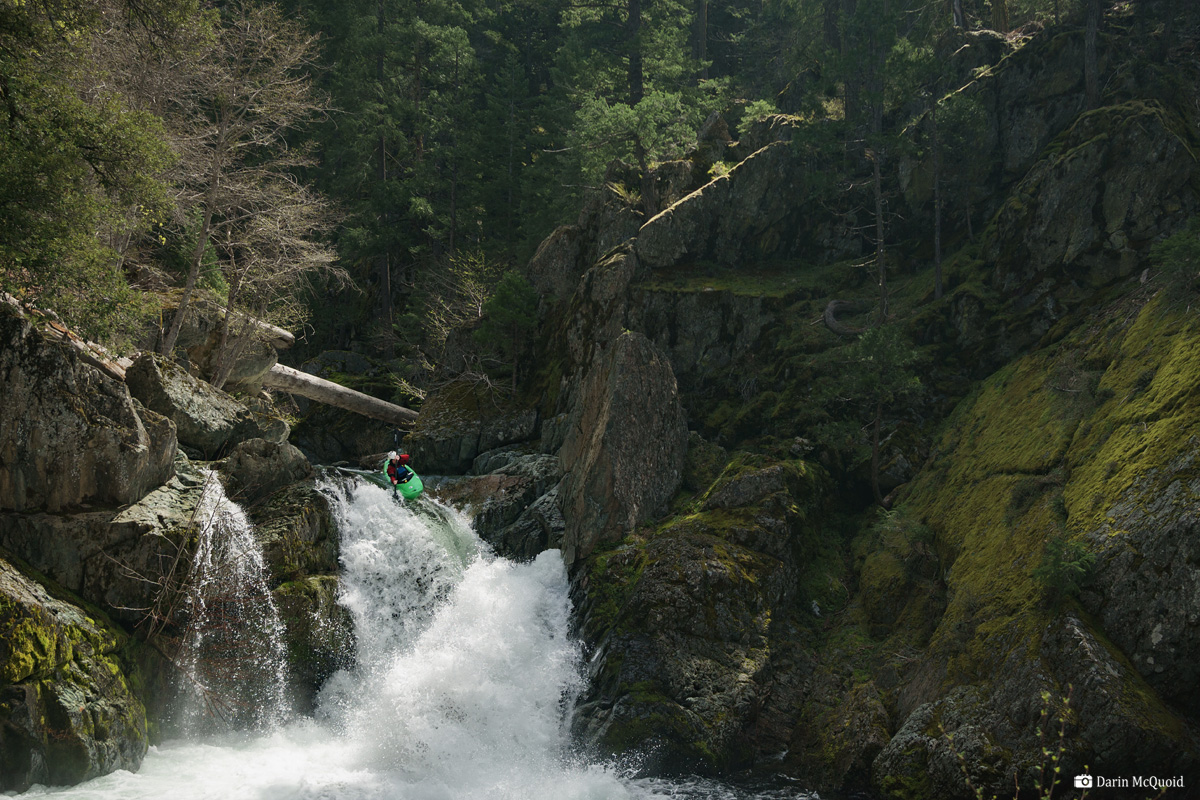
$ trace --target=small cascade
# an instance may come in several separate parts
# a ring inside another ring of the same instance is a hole
[[[198,539],[190,573],[185,632],[177,662],[183,673],[178,721],[187,733],[270,728],[281,722],[286,714],[285,691],[286,669],[282,622],[266,582],[263,556],[252,527],[241,508],[225,495],[224,487],[214,471],[205,470],[205,487],[195,515]]]

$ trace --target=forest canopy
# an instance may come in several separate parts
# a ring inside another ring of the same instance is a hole
[[[1100,12],[1100,0],[728,0],[620,0],[580,3],[564,0],[306,0],[210,2],[184,0],[0,0],[0,84],[5,122],[0,148],[0,288],[56,313],[89,336],[112,342],[142,341],[157,325],[159,349],[171,351],[182,307],[197,293],[294,329],[310,319],[320,346],[357,346],[384,360],[435,361],[446,332],[420,320],[438,318],[461,264],[472,262],[485,300],[509,271],[520,268],[554,226],[573,219],[587,195],[603,189],[611,165],[619,162],[634,179],[615,186],[644,219],[661,210],[653,170],[694,150],[698,128],[717,111],[734,127],[778,112],[808,126],[804,145],[835,159],[853,158],[874,169],[879,220],[890,155],[897,150],[895,111],[930,107],[937,113],[948,216],[965,196],[980,167],[962,156],[976,117],[969,102],[951,97],[944,43],[957,32],[988,29],[1011,41],[1058,22],[1078,24]]]

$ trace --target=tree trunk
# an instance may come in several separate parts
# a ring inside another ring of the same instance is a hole
[[[943,294],[941,241],[942,227],[941,172],[939,133],[937,119],[937,97],[935,96],[930,115],[932,127],[933,149],[933,178],[934,200],[934,255],[935,277],[935,299],[940,299]]]
[[[1085,39],[1084,68],[1085,76],[1085,86],[1088,109],[1094,109],[1100,106],[1100,94],[1097,55],[1097,45],[1098,31],[1101,15],[1100,0],[1088,0]]]
[[[628,0],[626,25],[630,48],[628,56],[627,76],[629,95],[629,106],[634,107],[644,98],[644,82],[643,61],[640,38],[641,30],[641,0]]]
[[[993,0],[992,6],[993,16],[993,28],[999,32],[1007,34],[1010,30],[1008,9],[1006,0]]]
[[[888,293],[884,246],[884,229],[882,179],[882,161],[884,157],[882,134],[884,98],[884,76],[887,54],[879,41],[877,32],[872,31],[870,45],[871,129],[874,150],[871,155],[873,164],[873,184],[876,230],[876,264],[879,276],[880,296],[880,315],[879,324],[883,324],[888,316]],[[885,0],[883,12],[886,18],[889,10],[887,0]]]
[[[227,296],[225,312],[221,323],[219,339],[216,351],[216,357],[213,363],[210,384],[218,389],[222,389],[230,370],[231,355],[228,351],[229,339],[229,331],[234,311],[234,305],[240,290],[243,273],[236,269],[236,263],[231,255],[231,262],[234,268],[233,279]]]
[[[827,50],[840,53],[842,46],[839,25],[839,20],[841,5],[840,0],[823,0],[823,32],[824,42]]]
[[[965,16],[962,4],[962,0],[952,0],[952,7],[953,23],[954,27],[961,29],[966,29],[966,24]]]
[[[384,357],[390,360],[394,355],[392,335],[392,319],[393,313],[389,246],[386,242],[389,232],[387,212],[383,211],[381,221],[381,245],[377,265],[380,288],[380,312],[384,328],[383,345]],[[376,74],[377,86],[382,90],[385,85],[384,37],[385,29],[385,8],[383,0],[379,0],[377,7],[377,28],[380,38],[379,48],[376,58]],[[383,191],[387,181],[386,146],[386,136],[381,128],[378,138],[377,147],[377,176],[380,191]]]
[[[216,178],[220,173],[214,166],[214,181],[206,195],[205,209],[201,229],[198,235],[185,286],[168,331],[160,344],[160,353],[165,356],[170,356],[182,327],[191,297],[197,283],[200,270],[210,237],[213,212],[212,195],[216,188]]]
[[[457,126],[454,126],[454,132],[451,137],[450,149],[451,169],[448,244],[448,253],[453,258],[456,248],[457,208],[457,189],[459,177],[458,156],[458,143]],[[456,49],[455,56],[453,87],[456,107],[460,105],[459,94],[459,53]]]
[[[861,74],[857,69],[853,69],[847,74],[844,84],[844,117],[846,121],[847,135],[853,139],[861,129]],[[849,51],[853,50],[861,43],[855,38],[854,27],[850,26],[848,30],[844,30],[841,39],[841,52],[844,56]],[[842,9],[843,19],[849,20],[855,15],[857,7],[857,0],[842,0]]]
[[[708,0],[696,0],[696,12],[693,43],[693,55],[698,62],[705,62],[707,58],[708,14]],[[701,67],[700,78],[706,81],[709,77],[709,68],[706,64]]]
[[[880,438],[882,419],[882,411],[883,405],[882,401],[877,401],[875,417],[873,426],[871,476],[873,494],[876,501],[880,506],[887,506],[880,490],[879,482],[880,450]]]
[[[628,0],[627,11],[627,28],[630,45],[628,64],[629,106],[634,109],[644,96],[644,77],[643,58],[641,50],[641,0]],[[658,199],[653,177],[650,172],[648,156],[640,137],[636,137],[634,144],[636,157],[640,173],[640,184],[643,208],[647,220],[658,213]]]
[[[278,389],[302,396],[314,401],[337,407],[394,425],[409,424],[418,418],[417,412],[370,396],[277,363],[264,377],[263,387]]]
[[[219,367],[215,369],[210,382],[215,388],[223,389],[234,367],[253,335],[252,331],[255,329],[254,318],[247,314],[241,322],[239,331],[234,335],[232,343],[222,353]],[[229,309],[226,313],[233,313]]]
[[[880,314],[879,325],[886,321],[888,314],[888,292],[884,245],[884,229],[882,191],[882,180],[880,163],[882,155],[877,151],[873,158],[873,174],[876,228],[876,264],[879,276],[880,296]]]
[[[635,155],[637,159],[640,173],[640,185],[642,197],[642,203],[647,221],[658,213],[659,200],[653,176],[650,169],[646,153],[639,136],[635,141]]]
[[[968,185],[963,191],[963,204],[965,219],[968,235],[968,241],[973,242],[974,238],[970,202],[970,190]]]

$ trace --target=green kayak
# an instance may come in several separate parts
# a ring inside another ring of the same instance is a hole
[[[417,473],[409,466],[410,477],[405,481],[398,484],[394,487],[403,498],[407,500],[415,499],[423,493],[423,482]],[[390,485],[390,479],[387,475],[387,461],[385,460],[382,470],[386,485]]]

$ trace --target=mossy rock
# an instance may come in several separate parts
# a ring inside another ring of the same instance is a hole
[[[337,670],[349,667],[353,663],[355,641],[352,618],[348,609],[338,603],[338,578],[334,575],[312,575],[280,585],[272,592],[284,629],[284,642],[288,661],[289,695],[297,711],[308,714],[313,710],[317,693],[325,681]]]
[[[0,728],[7,732],[0,740],[0,790],[23,791],[34,783],[70,785],[120,769],[137,770],[148,746],[145,707],[131,691],[118,654],[127,637],[96,610],[89,612],[54,595],[67,596],[62,589],[48,590],[35,573],[0,558]]]
[[[1086,684],[1079,726],[1065,741],[1065,760],[1111,773],[1132,766],[1131,756],[1163,765],[1195,762],[1200,749],[1184,720],[1199,708],[1194,663],[1176,656],[1198,646],[1181,616],[1168,611],[1200,583],[1191,553],[1200,554],[1200,517],[1195,510],[1200,488],[1194,445],[1200,438],[1197,386],[1200,381],[1200,328],[1162,294],[1147,304],[1119,301],[1094,315],[1095,323],[1070,333],[1054,346],[1017,360],[986,380],[946,421],[933,462],[913,483],[904,501],[907,512],[933,529],[936,549],[946,573],[947,602],[916,674],[927,675],[941,665],[939,684],[900,690],[936,703],[965,687],[976,687],[978,702],[960,707],[963,726],[980,725],[990,731],[986,751],[999,756],[985,771],[997,791],[1032,769],[1040,757],[1035,730],[1040,691],[1060,699]],[[1046,540],[1053,535],[1081,544],[1098,559],[1092,581],[1079,598],[1094,615],[1063,616],[1035,574]],[[865,557],[862,590],[877,592],[875,614],[884,623],[904,599],[896,561],[877,551]]]
[[[261,546],[268,571],[268,583],[272,586],[312,574],[328,574],[338,569],[339,540],[328,499],[316,487],[313,480],[292,483],[276,491],[260,503],[248,509],[248,516],[255,526],[255,537]]]

